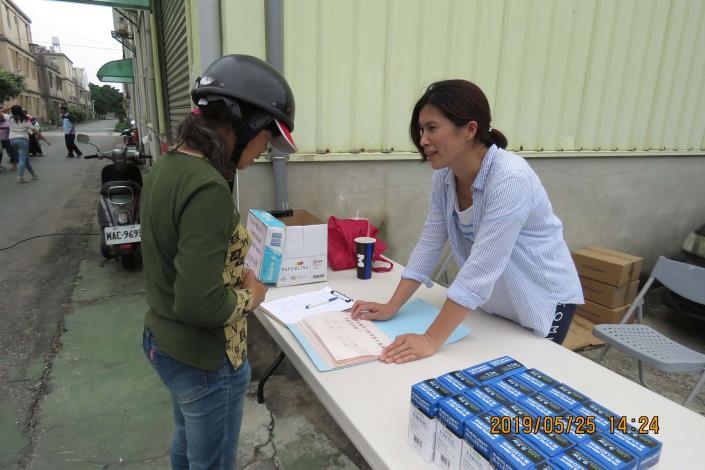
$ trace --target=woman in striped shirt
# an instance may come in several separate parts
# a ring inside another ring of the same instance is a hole
[[[434,170],[429,210],[423,230],[395,292],[386,304],[358,300],[352,310],[352,318],[385,320],[391,318],[414,293],[421,283],[431,286],[430,275],[440,258],[445,242],[449,239],[452,252],[461,269],[448,290],[448,297],[436,319],[423,335],[409,334],[399,336],[383,351],[381,359],[385,362],[403,363],[433,355],[458,325],[471,311],[481,307],[484,311],[510,319],[540,336],[562,344],[575,311],[575,305],[584,302],[578,276],[563,237],[561,222],[553,212],[548,196],[538,177],[523,158],[505,150],[508,141],[501,132],[491,127],[491,115],[488,100],[478,86],[465,80],[448,80],[431,84],[415,106],[410,123],[411,138],[425,161],[429,161]]]

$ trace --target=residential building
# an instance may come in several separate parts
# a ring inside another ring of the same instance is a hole
[[[0,66],[3,70],[11,72],[23,77],[25,89],[19,96],[12,100],[3,104],[3,106],[17,103],[24,107],[30,115],[46,118],[46,113],[40,91],[36,61],[32,53],[30,45],[32,41],[30,24],[32,20],[11,0],[0,0]]]

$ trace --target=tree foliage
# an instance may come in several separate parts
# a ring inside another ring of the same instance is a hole
[[[24,89],[23,77],[0,69],[0,103],[8,101],[19,95]]]
[[[70,106],[69,105],[68,110],[69,114],[72,116],[76,123],[84,122],[86,119],[86,113],[82,110],[81,109]]]
[[[95,111],[98,116],[103,117],[109,113],[113,113],[116,117],[121,118],[125,115],[123,104],[124,97],[122,92],[109,85],[103,85],[101,86],[90,83],[89,88],[91,96],[95,103],[94,106]]]

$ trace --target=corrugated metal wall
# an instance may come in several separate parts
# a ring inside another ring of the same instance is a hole
[[[285,73],[295,91],[297,106],[295,137],[301,153],[405,152],[413,150],[407,131],[412,106],[428,84],[438,79],[459,77],[474,81],[486,92],[493,110],[493,125],[508,135],[511,149],[555,151],[604,150],[622,152],[649,150],[705,150],[705,3],[701,0],[369,0],[290,0],[285,2]]]

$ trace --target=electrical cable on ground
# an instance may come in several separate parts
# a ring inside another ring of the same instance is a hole
[[[103,235],[100,233],[91,233],[85,232],[87,233],[54,233],[34,236],[23,239],[17,242],[12,245],[6,247],[0,248],[0,251],[3,251],[11,249],[25,242],[30,240],[44,237],[57,236],[84,236]]]

